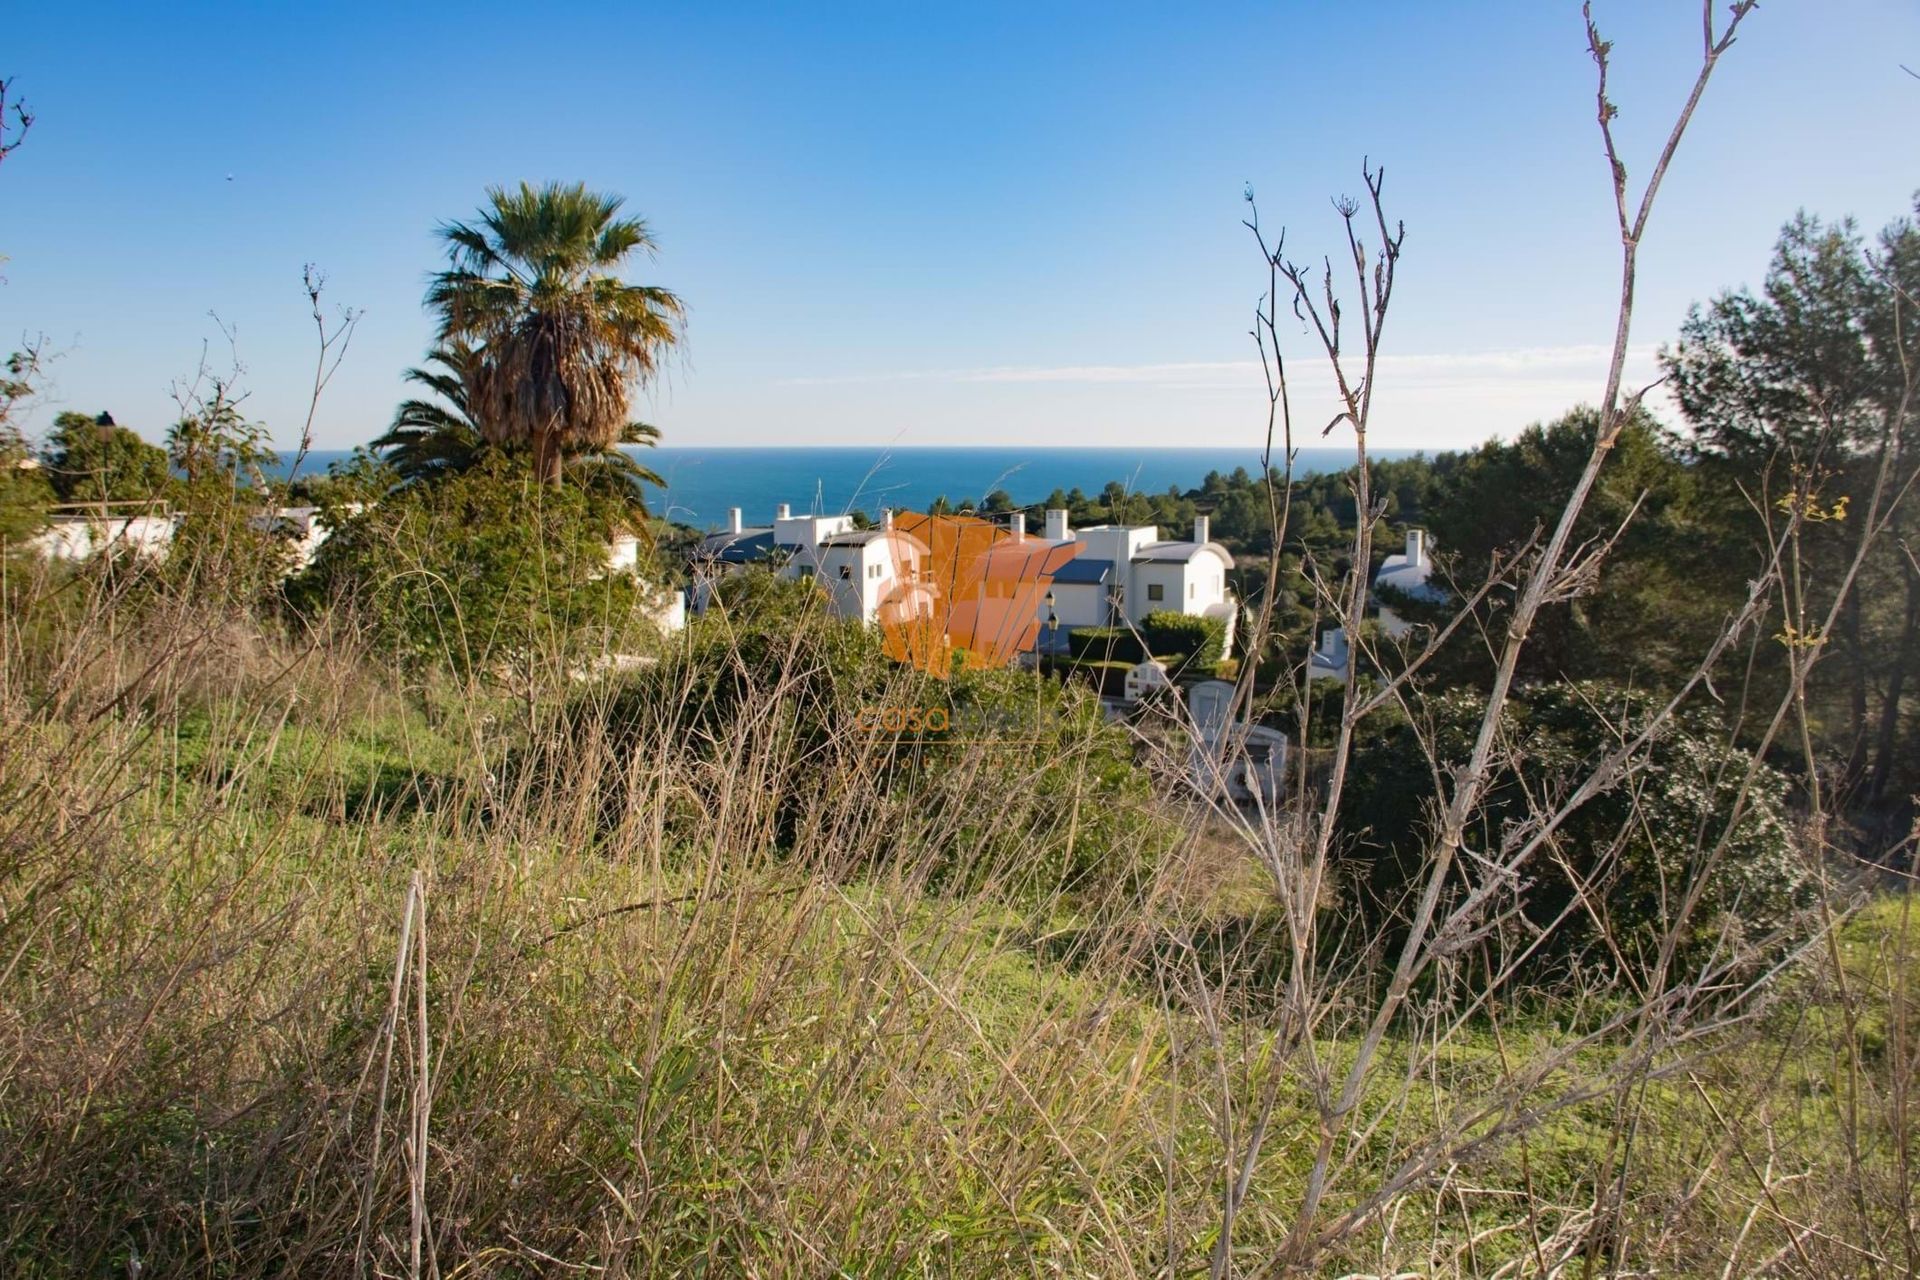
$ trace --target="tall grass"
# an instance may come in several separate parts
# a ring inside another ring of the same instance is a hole
[[[1265,1070],[1282,1038],[1283,924],[1232,823],[1165,790],[1116,795],[1092,780],[1107,730],[1063,731],[1046,753],[982,738],[916,773],[855,727],[837,698],[920,700],[911,673],[852,691],[821,677],[808,623],[759,648],[706,634],[700,664],[664,648],[642,676],[583,682],[557,660],[534,697],[380,663],[341,625],[291,631],[246,610],[174,592],[135,565],[61,571],[8,566],[0,796],[0,1259],[22,1275],[1182,1275],[1208,1269],[1220,1238],[1222,1158],[1249,1113],[1265,1108],[1272,1132],[1233,1216],[1229,1269],[1257,1275],[1294,1226],[1320,1123],[1311,1073]],[[1833,968],[1817,952],[1780,982],[1796,997],[1669,1060],[1650,1056],[1628,1086],[1553,1105],[1538,1125],[1485,1114],[1454,1134],[1487,1080],[1553,1061],[1529,1106],[1559,1099],[1620,1053],[1628,1028],[1555,1056],[1609,1018],[1603,1007],[1481,1018],[1447,1038],[1419,1016],[1396,1022],[1368,1100],[1378,1117],[1345,1148],[1329,1215],[1364,1209],[1408,1152],[1442,1135],[1448,1161],[1341,1224],[1307,1269],[1519,1275],[1626,1269],[1827,1274],[1896,1270],[1909,1258],[1913,943],[1904,900],[1846,929]],[[1073,873],[1076,824],[1035,820],[1043,764],[1050,812],[1131,804],[1129,875]],[[1365,1011],[1363,982],[1310,1035],[1328,1059],[1354,1052],[1343,1026]],[[714,651],[754,665],[736,700],[714,700],[704,664]],[[1375,958],[1329,903],[1329,929],[1357,974]]]

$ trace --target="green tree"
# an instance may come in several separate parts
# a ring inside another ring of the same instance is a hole
[[[54,496],[44,468],[35,460],[24,439],[17,430],[0,423],[0,548],[11,549],[46,525],[47,510]]]
[[[172,466],[181,474],[190,490],[214,481],[233,487],[245,482],[264,492],[266,484],[263,468],[274,465],[279,460],[269,445],[266,426],[244,418],[227,385],[216,381],[211,394],[192,407],[168,430],[167,451]]]
[[[1523,661],[1523,674],[1536,678],[1628,678],[1668,682],[1682,675],[1704,650],[1722,616],[1726,588],[1743,586],[1745,577],[1715,559],[1714,548],[1702,544],[1692,510],[1693,480],[1671,440],[1650,417],[1641,413],[1626,424],[1574,531],[1575,544],[1595,548],[1619,536],[1580,596],[1542,611]],[[1452,460],[1421,501],[1438,556],[1464,590],[1480,584],[1498,560],[1522,553],[1551,529],[1589,458],[1599,415],[1583,406],[1549,424],[1529,426],[1510,441],[1491,441]],[[1482,679],[1491,675],[1485,647],[1463,635],[1455,647],[1454,679]],[[1503,608],[1507,597],[1497,594],[1492,606]]]
[[[289,586],[288,597],[297,612],[314,617],[333,606],[354,610],[378,646],[412,663],[469,672],[526,671],[535,665],[600,651],[646,625],[639,611],[637,585],[629,574],[607,572],[607,536],[620,514],[574,485],[555,488],[538,483],[523,461],[495,450],[468,469],[433,484],[404,486],[360,513],[342,519],[305,572]]]
[[[1685,713],[1650,743],[1627,782],[1605,789],[1574,810],[1516,878],[1495,889],[1495,941],[1511,956],[1536,947],[1524,970],[1532,974],[1573,963],[1644,971],[1657,954],[1681,899],[1702,875],[1701,900],[1676,948],[1684,963],[1739,937],[1756,942],[1788,926],[1813,896],[1813,882],[1790,834],[1787,779],[1727,742],[1727,727],[1705,712]],[[1350,903],[1370,925],[1392,939],[1407,919],[1409,901],[1425,882],[1435,777],[1447,777],[1470,753],[1485,705],[1479,694],[1461,689],[1414,704],[1414,719],[1370,724],[1356,748],[1340,819],[1349,846],[1343,869]],[[1606,756],[1651,719],[1659,702],[1646,694],[1603,682],[1553,683],[1522,691],[1506,729],[1501,761],[1468,831],[1468,846],[1494,853],[1526,834]],[[1460,861],[1447,891],[1456,895],[1490,887],[1480,880],[1481,858]],[[1724,845],[1709,866],[1699,858],[1724,838]]]
[[[171,484],[167,452],[143,440],[137,433],[118,425],[106,411],[94,417],[71,411],[58,414],[46,441],[43,460],[56,496],[64,503],[93,503],[149,500],[166,494]]]
[[[472,390],[479,368],[478,351],[464,340],[454,339],[436,345],[428,354],[426,366],[406,369],[403,379],[429,392],[433,398],[411,398],[401,403],[388,430],[370,445],[403,484],[419,482],[468,470],[480,457],[487,444],[471,415]]]
[[[535,187],[522,183],[517,189],[493,188],[475,223],[448,223],[441,233],[449,248],[451,266],[433,279],[427,302],[441,314],[440,341],[466,341],[480,352],[467,386],[471,420],[485,440],[530,448],[539,478],[557,486],[567,455],[604,450],[619,443],[630,422],[630,392],[651,377],[682,331],[683,307],[677,296],[662,287],[627,283],[616,273],[631,256],[655,247],[644,221],[618,217],[621,198],[587,191],[583,184]]]
[[[404,378],[431,393],[434,398],[406,400],[399,406],[389,430],[370,445],[390,468],[399,484],[427,482],[470,469],[492,449],[525,452],[520,446],[489,444],[473,421],[472,403],[481,364],[479,352],[462,340],[439,344],[428,356],[428,367],[407,369]],[[641,522],[649,518],[645,492],[646,485],[665,488],[665,481],[628,452],[632,447],[652,447],[659,441],[659,429],[643,422],[628,422],[612,446],[566,453],[562,473],[589,491],[620,500]]]
[[[1869,245],[1850,220],[1830,225],[1802,213],[1784,228],[1762,289],[1727,293],[1690,312],[1678,343],[1663,353],[1663,362],[1692,431],[1695,464],[1727,559],[1743,580],[1764,557],[1782,519],[1780,503],[1860,515],[1803,523],[1797,546],[1806,620],[1825,618],[1853,557],[1885,464],[1896,488],[1911,476],[1920,448],[1920,410],[1910,378],[1920,367],[1920,326],[1915,323],[1913,299],[1920,296],[1920,230],[1910,218],[1893,222]],[[1920,571],[1909,552],[1920,532],[1911,496],[1891,508],[1889,528],[1871,549],[1862,576],[1842,606],[1836,635],[1815,668],[1812,711],[1825,743],[1847,761],[1849,778],[1864,782],[1867,800],[1879,801],[1918,782],[1913,686],[1920,655]],[[1784,663],[1774,654],[1776,679]]]

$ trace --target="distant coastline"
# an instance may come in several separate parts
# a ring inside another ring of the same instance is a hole
[[[667,491],[649,490],[649,501],[656,515],[704,529],[724,522],[729,507],[739,506],[749,521],[768,519],[777,503],[789,503],[797,511],[841,512],[858,508],[874,515],[883,507],[922,508],[937,498],[977,500],[1001,488],[1023,505],[1040,502],[1056,489],[1081,489],[1091,496],[1115,480],[1134,492],[1163,493],[1170,487],[1197,489],[1210,471],[1259,470],[1259,449],[1242,447],[1128,449],[1099,447],[929,446],[888,448],[871,446],[666,446],[635,453],[667,482]],[[1297,455],[1296,473],[1306,475],[1350,467],[1353,455],[1345,448],[1302,448]],[[301,463],[302,474],[322,474],[330,463],[350,457],[349,450],[315,450]],[[1414,457],[1415,450],[1376,451],[1381,458]],[[283,475],[293,456],[285,453],[280,470]]]

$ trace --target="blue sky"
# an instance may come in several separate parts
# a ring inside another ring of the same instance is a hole
[[[680,291],[692,312],[686,349],[642,409],[672,443],[1235,445],[1258,437],[1264,399],[1245,330],[1265,276],[1240,221],[1246,184],[1303,256],[1338,246],[1329,196],[1358,191],[1361,156],[1386,163],[1390,210],[1409,227],[1375,430],[1381,446],[1446,448],[1505,433],[1598,392],[1618,257],[1576,2],[1442,4],[1381,0],[1375,4],[638,5],[33,6],[9,16],[0,65],[40,115],[27,144],[0,167],[0,339],[44,332],[61,356],[42,424],[55,408],[104,409],[158,439],[205,340],[227,359],[213,312],[235,333],[251,410],[284,442],[298,435],[314,361],[301,265],[325,268],[330,301],[365,313],[345,363],[318,410],[316,445],[347,448],[379,433],[431,331],[419,297],[439,258],[434,225],[472,212],[490,183],[563,178],[622,193],[655,229],[662,253],[635,274]],[[1720,70],[1664,192],[1645,251],[1635,361],[1644,370],[1694,299],[1759,279],[1778,226],[1800,208],[1876,226],[1911,209],[1920,153],[1911,125],[1920,96],[1920,7],[1907,0],[1771,0],[1752,17]],[[1675,0],[1600,0],[1630,172],[1643,177],[1698,64],[1698,8]],[[1301,335],[1295,363],[1308,411],[1326,394]]]

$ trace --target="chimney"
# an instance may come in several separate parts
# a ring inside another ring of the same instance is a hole
[[[779,503],[776,508],[776,520],[785,520],[791,518],[791,508],[789,503]]]
[[[1198,544],[1204,545],[1210,542],[1210,516],[1203,514],[1197,514],[1194,519],[1193,534],[1193,541]]]
[[[894,529],[894,513],[892,508],[884,508],[882,512],[881,525],[882,529],[889,530]]]
[[[1025,512],[1014,512],[1008,517],[1010,533],[1014,541],[1023,541],[1025,537]]]
[[[1407,531],[1406,542],[1406,558],[1409,565],[1416,566],[1424,563],[1426,550],[1424,529],[1412,528]]]
[[[1045,513],[1045,524],[1046,538],[1050,541],[1059,542],[1068,540],[1071,536],[1069,525],[1069,512],[1065,509],[1048,509]]]
[[[730,507],[728,513],[728,523],[727,532],[738,535],[743,529],[742,516],[742,509],[738,507]]]

